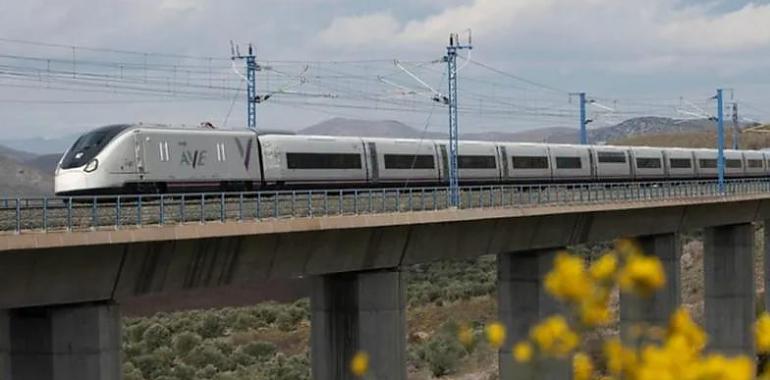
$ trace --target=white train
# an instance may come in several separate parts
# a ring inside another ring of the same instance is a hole
[[[55,172],[55,194],[61,195],[248,190],[284,188],[361,187],[441,185],[448,182],[448,141],[437,140],[312,136],[274,133],[259,133],[248,130],[187,129],[140,125],[112,125],[96,129],[81,136],[63,156]],[[461,184],[636,181],[712,178],[717,177],[717,150],[696,149],[460,141],[458,153],[459,176]],[[770,175],[770,152],[725,150],[726,177],[758,177]]]

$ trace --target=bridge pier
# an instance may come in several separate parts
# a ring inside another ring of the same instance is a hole
[[[117,305],[110,303],[90,303],[56,306],[48,306],[0,311],[0,377],[5,380],[118,380],[122,378],[120,319]]]
[[[560,303],[545,292],[543,285],[543,281],[546,274],[553,266],[557,250],[535,250],[531,251],[506,253],[497,255],[498,289],[498,307],[499,319],[506,327],[508,332],[506,341],[499,351],[499,372],[501,380],[534,379],[531,365],[521,365],[515,362],[512,355],[512,347],[518,342],[528,338],[530,328],[536,323],[546,317],[564,311]],[[553,360],[537,369],[538,379],[559,380],[571,378],[571,362],[566,360]]]
[[[396,269],[375,271],[342,273],[317,276],[312,279],[311,300],[311,345],[312,379],[317,380],[340,380],[355,379],[350,370],[350,362],[356,352],[363,351],[369,355],[369,373],[372,378],[400,380],[406,380],[406,335],[405,290],[401,271]]]
[[[750,223],[705,228],[703,236],[704,246],[705,304],[704,306],[706,331],[709,336],[709,349],[727,354],[746,354],[753,355],[754,350],[752,326],[755,317],[753,277],[753,258],[754,230]]]
[[[770,311],[770,219],[764,220],[764,295],[763,299],[764,303],[764,311]]]
[[[680,286],[680,263],[681,247],[679,236],[674,233],[651,235],[638,238],[639,246],[645,254],[657,257],[662,263],[666,277],[666,282],[663,288],[648,297],[640,297],[620,292],[620,334],[623,341],[629,345],[637,339],[631,334],[634,326],[640,323],[661,326],[666,326],[671,315],[681,303]]]

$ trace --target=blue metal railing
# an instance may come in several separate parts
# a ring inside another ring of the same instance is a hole
[[[412,188],[372,188],[298,191],[261,191],[257,192],[98,196],[15,198],[0,199],[0,231],[19,233],[30,230],[46,231],[81,230],[104,228],[123,228],[148,225],[161,225],[196,222],[200,223],[306,217],[314,217],[437,210],[449,208],[449,189],[445,187],[416,187]],[[756,179],[736,179],[725,182],[725,192],[720,193],[717,180],[710,180],[520,185],[466,186],[460,188],[460,208],[521,207],[595,204],[599,203],[730,196],[766,193],[770,198],[770,178]]]

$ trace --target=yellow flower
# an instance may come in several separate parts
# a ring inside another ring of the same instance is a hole
[[[369,365],[369,356],[366,352],[358,351],[353,357],[350,363],[350,369],[354,376],[358,377],[362,377],[367,373]]]
[[[468,325],[464,324],[459,327],[458,334],[458,339],[464,347],[468,348],[473,345],[474,341],[474,332]]]
[[[643,255],[643,252],[639,246],[636,241],[626,238],[615,240],[615,249],[619,255],[625,257],[630,256]]]
[[[604,344],[603,350],[607,361],[607,368],[610,374],[614,376],[627,375],[624,377],[633,377],[628,375],[634,373],[637,366],[638,361],[636,353],[632,350],[622,345],[619,339],[615,339],[607,340]]]
[[[539,324],[533,327],[530,333],[532,340],[537,344],[541,351],[547,354],[559,357],[565,356],[575,349],[579,343],[579,338],[578,334],[571,330],[563,316],[556,315],[547,318]]]
[[[580,304],[579,312],[580,320],[583,325],[594,327],[608,325],[612,320],[613,314],[606,302],[602,302],[595,300],[588,300]]]
[[[513,356],[516,362],[523,363],[529,362],[533,355],[533,350],[531,344],[527,342],[520,342],[515,345],[513,351]]]
[[[605,254],[592,264],[589,269],[589,272],[592,278],[596,281],[605,282],[611,279],[614,275],[617,269],[617,258],[615,254],[610,253]]]
[[[662,264],[656,257],[645,256],[641,255],[632,255],[628,257],[625,267],[620,271],[619,280],[621,289],[627,292],[634,293],[645,296],[649,295],[664,285],[665,281],[665,276]]]
[[[545,288],[553,296],[558,299],[575,303],[588,296],[592,292],[593,285],[585,269],[583,259],[565,252],[560,252],[555,259],[553,270],[548,273],[545,278]]]
[[[707,341],[707,337],[705,333],[692,319],[686,309],[680,307],[680,308],[675,311],[670,318],[668,332],[669,340],[673,336],[679,336],[683,337],[691,349],[696,352],[700,352],[705,348]]]
[[[767,312],[763,312],[758,319],[755,326],[755,342],[758,353],[770,353],[770,314]]]
[[[487,339],[490,345],[496,348],[500,348],[504,344],[506,336],[506,331],[505,326],[498,322],[493,322],[486,326],[485,330]]]
[[[732,358],[728,358],[721,355],[709,355],[694,367],[695,379],[744,380],[749,380],[753,378],[754,366],[752,362],[748,357],[742,356]]]
[[[593,364],[589,356],[581,352],[579,352],[574,355],[572,365],[573,363],[573,380],[590,380],[594,370]]]

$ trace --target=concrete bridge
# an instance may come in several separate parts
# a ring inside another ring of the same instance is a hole
[[[162,202],[180,202],[177,197],[125,206],[135,211],[155,207],[151,223],[113,224],[115,215],[103,216],[104,209],[115,209],[115,202],[80,203],[51,201],[88,210],[89,216],[77,218],[70,209],[66,228],[43,228],[20,217],[26,213],[47,219],[49,211],[37,213],[21,200],[6,209],[17,217],[0,237],[0,379],[120,379],[120,301],[137,295],[232,284],[270,278],[309,276],[313,282],[311,300],[311,356],[313,379],[348,379],[348,361],[358,349],[370,353],[373,376],[378,379],[406,379],[405,289],[400,268],[408,264],[492,254],[498,257],[499,319],[509,327],[509,340],[500,353],[501,379],[514,379],[520,374],[509,359],[511,343],[525,337],[531,323],[556,310],[556,304],[543,292],[541,284],[556,251],[568,245],[604,241],[620,237],[638,237],[646,252],[661,257],[669,280],[664,290],[647,302],[621,298],[621,326],[640,320],[663,321],[679,303],[679,232],[704,229],[706,331],[711,335],[710,348],[727,353],[751,353],[754,303],[752,247],[754,239],[752,224],[770,219],[770,180],[730,182],[727,193],[718,194],[715,183],[580,186],[516,188],[463,189],[468,201],[462,209],[444,209],[425,199],[437,199],[435,193],[411,199],[409,209],[371,209],[352,213],[352,204],[366,204],[371,195],[340,193],[339,202],[322,212],[313,207],[320,197],[293,194],[292,201],[310,205],[299,215],[248,218],[227,216],[228,205],[258,201],[249,196],[222,197],[211,219],[200,204],[201,221],[167,220]],[[566,378],[569,367],[557,365],[550,369],[552,378]],[[369,205],[386,200],[375,197]]]

